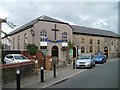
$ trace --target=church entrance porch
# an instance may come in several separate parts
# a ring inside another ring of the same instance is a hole
[[[59,57],[58,51],[58,47],[57,46],[53,46],[51,52],[52,50],[52,57]]]
[[[77,48],[73,47],[73,58],[76,58],[76,49]]]
[[[106,56],[107,59],[108,57],[108,47],[104,47],[104,53]]]

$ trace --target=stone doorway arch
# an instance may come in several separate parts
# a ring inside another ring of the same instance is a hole
[[[73,47],[73,58],[76,58],[76,49],[77,48]]]
[[[52,50],[52,57],[59,57],[59,51],[57,46],[53,46],[51,52]]]

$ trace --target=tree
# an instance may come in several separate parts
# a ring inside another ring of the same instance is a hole
[[[67,53],[66,58],[69,64],[71,63],[70,57],[69,54],[71,49],[73,49],[74,43],[69,39],[68,45],[67,48]]]
[[[34,54],[38,51],[38,47],[36,45],[32,44],[28,44],[27,46],[27,50],[29,54],[34,55],[36,55]]]

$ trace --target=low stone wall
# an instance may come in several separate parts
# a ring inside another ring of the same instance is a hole
[[[111,53],[109,57],[110,58],[116,58],[120,57],[120,53]]]
[[[2,80],[3,84],[6,83],[11,82],[16,80],[16,70],[19,69],[20,69],[20,72],[21,78],[25,78],[23,77],[34,75],[34,70],[35,66],[34,68],[34,63],[30,62],[26,62],[24,63],[12,64],[8,64],[2,65]]]

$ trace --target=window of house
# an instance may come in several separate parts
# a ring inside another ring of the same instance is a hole
[[[42,42],[46,42],[47,38],[48,38],[46,30],[42,30],[40,34],[41,38],[40,36],[40,41]]]
[[[81,44],[84,44],[84,38],[81,39]]]
[[[118,39],[116,42],[118,46]]]
[[[85,50],[84,45],[84,38],[82,38],[81,41],[81,53],[84,53],[85,52],[84,48]]]
[[[84,46],[81,46],[81,53],[84,53]]]
[[[100,40],[98,40],[97,42],[98,46],[100,44]]]
[[[93,41],[94,40],[90,39],[90,50],[89,48],[90,52],[93,52]]]
[[[111,41],[111,45],[113,45],[113,41]]]
[[[18,36],[18,49],[20,49],[20,36]]]
[[[62,34],[62,40],[63,42],[67,42],[68,41],[67,38],[67,34],[68,33],[64,32]]]
[[[40,42],[46,42],[47,44],[47,41],[46,41],[48,37],[47,32],[46,30],[42,30],[40,33]],[[40,46],[40,49],[43,50],[47,50],[47,45],[44,45],[44,44]]]
[[[25,32],[24,37],[24,49],[28,48],[27,47],[27,34]]]
[[[40,46],[40,49],[43,50],[47,50],[47,46]]]

